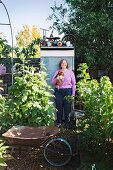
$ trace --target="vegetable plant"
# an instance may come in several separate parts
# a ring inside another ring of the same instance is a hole
[[[18,125],[37,126],[52,126],[54,122],[54,118],[55,108],[52,101],[53,96],[52,94],[52,90],[51,86],[47,84],[47,77],[46,79],[47,74],[42,67],[42,65],[38,73],[34,67],[30,67],[23,65],[22,65],[17,75],[15,75],[14,80],[14,84],[10,87],[9,92],[9,96],[2,101],[2,108],[0,116],[0,119],[2,127],[6,129],[13,125]]]
[[[97,155],[97,152],[101,152],[106,150],[110,144],[110,140],[112,140],[113,138],[113,87],[110,81],[109,77],[105,76],[101,77],[100,82],[96,80],[92,79],[91,80],[88,72],[87,73],[88,65],[84,63],[79,65],[78,72],[79,72],[78,76],[79,80],[77,84],[77,88],[78,94],[77,98],[78,102],[82,102],[82,107],[86,114],[85,113],[85,118],[81,121],[79,123],[79,131],[82,136],[84,146],[88,151],[93,152]]]

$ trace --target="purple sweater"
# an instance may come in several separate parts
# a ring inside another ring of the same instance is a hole
[[[60,86],[59,84],[59,89],[64,88],[72,88],[72,94],[74,97],[76,88],[76,83],[75,76],[72,70],[66,70],[64,73],[64,80]],[[56,82],[56,78],[55,78],[58,73],[59,70],[57,70],[54,75],[52,79],[52,84],[54,84],[55,86]]]

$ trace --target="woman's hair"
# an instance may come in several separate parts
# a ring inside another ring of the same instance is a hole
[[[61,63],[62,65],[63,61],[66,61],[67,65],[66,69],[67,68],[68,70],[69,66],[69,65],[66,59],[62,59],[59,63],[59,68],[61,68]]]

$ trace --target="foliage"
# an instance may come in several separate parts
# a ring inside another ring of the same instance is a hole
[[[1,99],[1,106],[0,122],[2,126],[2,128],[6,128],[6,129],[13,125],[18,125],[37,126],[44,126],[53,125],[54,121],[54,116],[55,108],[51,99],[53,98],[52,91],[51,87],[47,84],[46,72],[42,70],[42,67],[37,73],[34,67],[28,67],[24,65],[22,65],[21,69],[20,67],[20,72],[17,73],[19,74],[15,76],[14,80],[14,84],[9,90],[9,94],[8,98],[4,99],[5,98]]]
[[[97,65],[101,67],[113,67],[113,62],[112,58],[113,54],[113,30],[112,32],[113,24],[113,8],[111,8],[112,1],[102,0],[103,1],[92,0],[94,1],[88,0],[64,0],[65,4],[66,5],[59,5],[59,6],[55,3],[54,7],[50,8],[52,9],[52,14],[50,15],[50,19],[53,19],[53,27],[60,31],[58,32],[63,32],[66,34],[71,34],[75,36],[76,38],[76,45],[77,61],[81,62],[85,62],[88,63],[88,66],[92,66]]]
[[[22,55],[27,58],[35,58],[40,57],[40,43],[41,37],[40,33],[36,27],[34,26],[33,25],[31,29],[28,25],[24,25],[23,27],[23,31],[22,29],[18,34],[16,38],[17,42],[17,47],[16,45],[15,50],[17,57],[21,57],[21,55]]]
[[[1,37],[0,38],[0,58],[6,58],[10,57],[11,51],[11,46],[7,44],[7,40],[5,38]]]
[[[78,70],[80,74],[78,75],[80,79],[81,78],[77,84],[78,96],[78,101],[83,103],[83,110],[86,112],[85,117],[82,121],[79,122],[79,129],[81,133],[83,136],[83,141],[86,150],[96,153],[100,151],[101,152],[106,150],[106,146],[109,146],[106,144],[110,144],[108,139],[113,139],[113,87],[108,77],[104,76],[100,79],[100,83],[95,80],[91,80],[89,74],[86,72],[88,68],[86,64],[80,64]]]
[[[6,145],[5,147],[3,142],[1,143],[0,144],[0,167],[8,166],[7,165],[5,162],[6,162],[5,156],[7,147]]]
[[[6,98],[0,94],[0,115],[2,115],[5,111],[6,110],[5,106]],[[0,89],[1,90],[2,90],[4,89]]]

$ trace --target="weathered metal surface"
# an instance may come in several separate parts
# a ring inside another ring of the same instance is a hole
[[[21,126],[13,126],[13,127],[3,134],[2,135],[5,139],[8,144],[12,145],[16,145],[33,146],[38,147],[42,145],[46,140],[55,135],[59,132],[59,128],[55,127],[52,127],[44,126],[36,128],[37,127]]]

